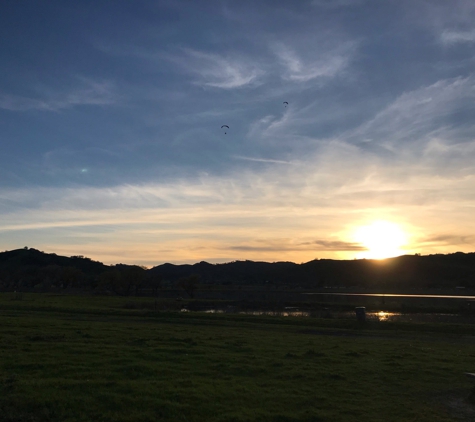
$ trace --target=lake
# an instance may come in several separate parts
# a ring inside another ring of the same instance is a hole
[[[396,322],[433,323],[460,323],[475,324],[475,315],[463,315],[448,313],[410,313],[379,311],[366,311],[366,321]],[[353,311],[336,311],[328,309],[314,310],[301,310],[296,308],[279,311],[258,310],[214,309],[206,309],[195,312],[216,313],[233,313],[245,315],[262,315],[284,317],[308,317],[338,319],[356,319],[356,313]],[[194,312],[183,308],[181,312]]]
[[[456,299],[471,300],[475,300],[475,296],[467,295],[453,295],[431,294],[403,294],[381,293],[346,293],[324,292],[320,292],[316,293],[302,293],[305,295],[311,295],[350,296],[372,297],[405,298],[422,298],[429,299],[427,298],[438,299]]]

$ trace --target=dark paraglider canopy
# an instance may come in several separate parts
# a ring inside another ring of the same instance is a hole
[[[289,103],[286,101],[283,102],[283,103],[286,108]]]
[[[222,124],[221,129],[225,128],[229,129],[229,126],[227,125],[223,125]],[[226,130],[225,133],[226,135]]]

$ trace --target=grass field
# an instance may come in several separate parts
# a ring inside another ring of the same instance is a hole
[[[376,322],[358,326],[357,322],[312,318],[292,318],[196,313],[161,312],[130,306],[134,299],[26,294],[20,297],[5,293],[0,295],[0,421],[7,421],[301,421],[475,421],[475,411],[468,398],[475,384],[463,374],[467,371],[475,372],[475,330],[473,326],[380,323]]]

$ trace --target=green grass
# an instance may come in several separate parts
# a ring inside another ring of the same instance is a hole
[[[12,294],[0,294],[0,421],[291,421],[444,421],[475,420],[468,398],[474,383],[463,374],[467,371],[475,371],[475,339],[470,326],[375,323],[362,326],[353,321],[337,321],[308,318],[288,318],[160,312],[126,306],[132,299],[120,298],[24,295],[21,300],[12,300]]]

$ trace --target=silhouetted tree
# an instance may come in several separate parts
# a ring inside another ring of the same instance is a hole
[[[57,265],[48,265],[37,270],[38,280],[40,282],[45,286],[56,287],[60,282],[60,277],[61,267]]]
[[[136,296],[138,291],[141,287],[144,281],[146,274],[145,270],[141,267],[137,266],[128,266],[121,271],[122,275],[122,284],[124,291],[125,295],[129,295],[133,292]]]
[[[110,291],[109,292],[121,295],[122,288],[122,284],[121,275],[120,271],[116,269],[111,269],[100,274],[99,278],[99,282],[97,287],[97,291],[104,292]]]
[[[143,287],[151,290],[153,295],[154,296],[158,296],[158,290],[162,288],[162,283],[163,279],[162,275],[156,273],[150,272],[148,272],[145,277],[144,281],[143,282]]]
[[[63,288],[70,287],[82,287],[83,283],[84,275],[82,271],[76,268],[69,266],[65,267],[62,267],[59,273],[59,281]]]
[[[199,275],[194,274],[187,277],[183,277],[178,280],[178,287],[179,287],[185,291],[190,297],[190,298],[194,298],[194,295],[196,290],[198,286],[199,279]]]
[[[100,291],[108,291],[121,296],[128,296],[133,293],[137,294],[138,289],[141,287],[145,277],[145,271],[143,268],[136,266],[127,266],[119,264],[112,269],[104,272],[100,275],[98,289]]]

